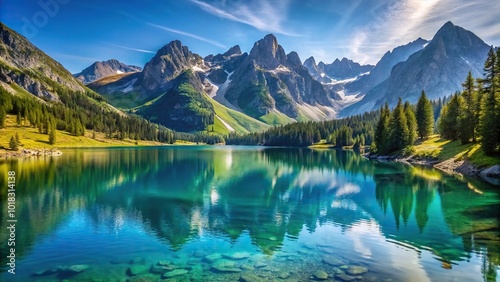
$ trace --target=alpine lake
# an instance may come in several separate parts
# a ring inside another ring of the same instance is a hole
[[[156,147],[65,149],[62,156],[0,160],[0,199],[2,206],[0,225],[1,281],[328,281],[500,281],[500,248],[499,224],[500,212],[500,189],[475,179],[445,174],[432,168],[406,165],[401,163],[370,161],[353,151],[221,146],[164,146]],[[15,275],[9,273],[7,203],[8,171],[16,171]]]

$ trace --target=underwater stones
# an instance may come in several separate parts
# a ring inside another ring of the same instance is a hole
[[[290,272],[281,272],[278,274],[278,278],[282,279],[286,279],[290,277]]]
[[[249,270],[253,271],[255,268],[252,264],[248,263],[245,263],[241,265],[240,268],[244,270]]]
[[[175,269],[175,270],[164,273],[162,276],[163,279],[187,274],[189,271],[185,269]]]
[[[85,264],[81,264],[77,265],[72,265],[68,267],[66,266],[58,266],[53,268],[37,271],[33,273],[33,275],[38,276],[43,276],[52,275],[58,273],[62,273],[67,276],[68,275],[74,275],[82,272],[89,268],[90,268],[90,266]]]
[[[356,280],[356,277],[347,275],[348,274],[336,274],[335,277],[336,278],[339,280],[347,282]]]
[[[365,267],[363,267],[354,265],[350,265],[346,270],[346,273],[350,275],[357,276],[355,275],[360,275],[365,273],[369,270]]]
[[[209,255],[208,255],[204,257],[204,260],[210,263],[212,263],[222,258],[222,255],[219,253],[214,253]]]
[[[258,269],[261,269],[259,270],[266,271],[272,271],[273,270],[270,266],[266,266]]]
[[[237,252],[233,253],[228,253],[221,255],[224,257],[230,259],[236,260],[245,259],[250,257],[250,253],[246,252]]]
[[[217,260],[212,266],[211,269],[214,271],[219,272],[234,273],[241,272],[242,270],[236,266],[235,262],[230,260],[224,259],[219,259],[221,260]]]
[[[322,260],[325,263],[332,266],[339,266],[344,265],[344,262],[341,260],[335,257],[331,256],[324,256]]]
[[[146,265],[133,265],[128,268],[127,273],[128,275],[133,276],[147,272],[149,269],[150,268]]]
[[[54,267],[56,268],[52,268],[36,271],[33,274],[33,275],[38,276],[42,276],[51,275],[57,273],[59,271],[60,267]]]
[[[245,282],[259,282],[264,281],[264,279],[255,275],[251,274],[242,274],[240,277],[240,281]]]
[[[157,265],[162,266],[168,266],[174,264],[170,261],[162,260],[160,261],[159,262],[158,260]]]
[[[164,272],[170,271],[176,269],[176,267],[174,266],[155,265],[154,265],[150,267],[150,272],[156,274],[161,274],[159,275],[166,273]]]
[[[84,271],[90,267],[90,266],[85,264],[81,264],[79,265],[73,265],[66,268],[65,271],[70,272],[76,274],[81,272]]]
[[[257,261],[254,265],[255,268],[262,268],[267,266],[267,264],[261,261]]]
[[[157,282],[159,277],[153,274],[147,273],[145,274],[143,274],[132,277],[127,279],[127,282]],[[107,281],[109,280],[105,280],[103,281]]]
[[[318,280],[324,280],[328,279],[328,273],[322,270],[318,270],[313,273],[313,277]]]
[[[235,273],[242,272],[242,270],[240,268],[232,267],[216,266],[212,266],[212,270],[214,270],[218,272],[229,273]]]

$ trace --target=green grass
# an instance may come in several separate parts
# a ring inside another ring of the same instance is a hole
[[[214,124],[212,125],[207,126],[207,131],[212,131],[221,134],[229,134],[230,130],[221,122],[219,118],[215,117],[214,120]]]
[[[213,99],[209,98],[209,100],[212,104],[214,108],[215,113],[239,133],[258,132],[263,131],[269,128],[268,125],[244,114],[234,110],[230,109],[223,105]],[[229,131],[221,121],[215,116],[214,125],[214,131],[223,134],[227,134]],[[208,128],[212,128],[212,125],[209,125]]]
[[[259,119],[267,124],[272,125],[282,125],[294,122],[296,121],[282,113],[278,112],[275,111],[260,117],[259,118]]]
[[[489,167],[500,163],[500,156],[486,156],[478,143],[462,144],[458,141],[443,140],[437,134],[420,143],[414,144],[414,155],[418,157],[427,157],[436,158],[441,161],[450,159],[461,160],[465,158],[478,168]]]
[[[47,149],[69,147],[96,147],[119,146],[135,146],[135,140],[127,139],[123,140],[109,139],[104,138],[104,133],[96,133],[96,138],[93,140],[91,131],[86,131],[85,136],[72,136],[67,132],[57,130],[56,137],[56,144],[52,145],[48,144],[48,135],[37,132],[39,130],[30,126],[20,126],[16,124],[16,116],[11,115],[7,115],[5,127],[0,129],[0,152],[1,152],[8,148],[11,136],[19,135],[21,144],[20,148],[39,149]],[[160,145],[160,142],[144,141],[140,140],[137,145]]]

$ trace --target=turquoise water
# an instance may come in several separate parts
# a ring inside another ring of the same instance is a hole
[[[216,147],[200,146],[97,149],[66,149],[61,157],[0,161],[1,203],[4,208],[0,218],[1,231],[7,228],[6,181],[7,171],[16,171],[16,275],[7,273],[7,232],[0,232],[2,270],[0,281],[157,281],[162,278],[180,281],[303,281],[326,279],[336,281],[496,281],[498,276],[500,260],[500,241],[498,231],[500,197],[496,189],[481,182],[443,174],[433,169],[407,166],[399,163],[381,163],[369,161],[351,151],[245,147]]]

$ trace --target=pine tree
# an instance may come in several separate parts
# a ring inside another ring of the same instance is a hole
[[[409,145],[413,145],[415,141],[417,138],[417,123],[416,119],[415,114],[409,102],[407,100],[404,105],[404,110],[407,122],[408,132],[408,139],[406,140],[406,144]]]
[[[401,98],[399,98],[397,106],[394,108],[391,121],[391,138],[390,136],[391,144],[391,150],[399,150],[405,147],[409,138],[409,133],[407,121],[405,113],[403,107]]]
[[[56,130],[55,126],[52,126],[50,130],[49,131],[49,144],[54,145],[56,142]]]
[[[460,102],[461,100],[458,93],[452,96],[449,102],[442,108],[438,125],[439,130],[439,134],[440,134],[442,138],[450,140],[457,140],[460,129],[458,125],[458,119],[460,112],[461,103]]]
[[[19,125],[21,125],[21,120],[22,122],[21,115],[21,114],[19,110],[18,110],[16,118],[16,123]]]
[[[6,113],[3,107],[0,107],[0,128],[3,128],[5,125]]]
[[[16,132],[15,136],[15,140],[18,146],[23,145],[21,143],[19,134]]]
[[[480,118],[481,147],[486,154],[493,154],[500,142],[500,103],[497,99],[498,92],[500,87],[500,61],[497,55],[500,55],[500,51],[496,55],[492,47],[489,52],[484,67],[484,74],[485,78],[482,80],[483,90],[483,95]]]
[[[494,153],[497,146],[499,142],[498,137],[496,130],[498,121],[496,117],[496,111],[498,107],[494,92],[490,90],[491,91],[487,92],[483,104],[481,119],[481,146],[486,154],[490,154]]]
[[[11,150],[17,151],[18,149],[18,145],[16,141],[14,136],[11,136],[9,143],[9,146]]]
[[[416,111],[416,118],[417,122],[418,134],[421,139],[427,138],[433,131],[433,127],[434,123],[433,116],[432,106],[426,95],[422,89],[422,93],[418,101]]]
[[[382,154],[388,153],[390,149],[389,147],[390,129],[389,130],[390,122],[390,111],[387,102],[384,107],[381,107],[380,112],[380,116],[379,121],[376,128],[374,142],[375,140],[376,152]]]
[[[487,93],[491,91],[494,92],[496,91],[495,86],[493,82],[495,77],[497,76],[497,72],[500,67],[498,65],[497,59],[497,55],[494,50],[492,46],[488,53],[487,58],[485,62],[484,69],[483,68],[485,77],[483,80],[483,86],[485,93]]]
[[[460,129],[459,133],[459,137],[462,144],[469,143],[471,138],[474,143],[475,141],[475,129],[477,125],[478,121],[476,118],[476,104],[477,100],[476,95],[476,88],[473,77],[471,72],[469,71],[468,75],[465,82],[461,85],[465,88],[461,94],[463,101],[460,108],[460,115],[458,121],[458,125]]]

